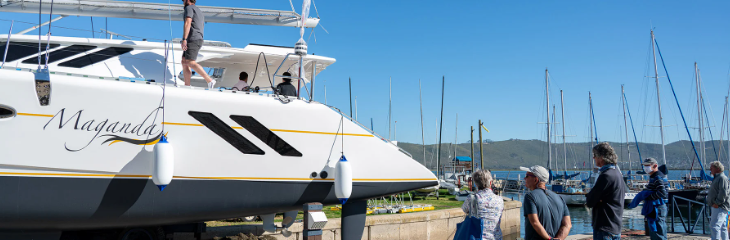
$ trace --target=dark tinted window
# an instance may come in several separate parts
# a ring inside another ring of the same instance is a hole
[[[234,147],[240,151],[245,154],[250,154],[265,155],[264,151],[259,148],[247,139],[237,132],[224,122],[220,119],[211,113],[203,112],[189,111],[189,115],[196,119],[202,124]]]
[[[248,116],[241,116],[231,115],[230,117],[236,122],[240,125],[280,154],[284,156],[293,156],[300,157],[303,155],[301,153],[286,142],[263,125],[252,117]]]
[[[89,51],[97,48],[96,46],[80,45],[73,45],[68,47],[60,49],[50,52],[49,57],[49,63],[51,63],[76,55],[80,53]],[[33,64],[37,63],[37,58],[30,58],[23,61],[22,63]],[[42,57],[41,62],[43,64],[45,64],[45,57]]]
[[[38,53],[38,43],[13,42],[11,40],[7,55],[6,62],[10,62],[30,56]],[[0,62],[5,54],[6,42],[0,42]],[[60,46],[59,44],[50,44],[49,49],[53,49]],[[42,50],[45,50],[47,44],[43,43],[42,46]],[[37,58],[34,58],[35,62],[33,63],[37,63]]]
[[[111,58],[116,57],[129,52],[133,50],[132,48],[126,48],[110,47],[94,53],[87,54],[59,64],[59,66],[68,67],[78,68],[82,68]]]

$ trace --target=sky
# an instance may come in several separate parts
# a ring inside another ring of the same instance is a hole
[[[566,124],[566,134],[559,123],[555,135],[566,135],[567,142],[585,142],[590,138],[588,93],[591,91],[597,133],[599,141],[625,141],[621,88],[623,83],[638,141],[660,143],[657,103],[650,35],[653,27],[669,73],[668,79],[659,58],[659,87],[667,143],[688,138],[668,80],[672,81],[679,104],[690,127],[698,126],[694,68],[695,61],[699,64],[710,129],[715,139],[719,138],[725,101],[729,88],[730,54],[730,18],[727,14],[729,1],[372,1],[345,1],[317,0],[310,16],[322,18],[319,27],[305,33],[310,53],[334,58],[338,61],[316,76],[314,101],[325,102],[325,86],[327,103],[349,113],[350,109],[348,78],[352,80],[352,99],[357,98],[357,120],[367,126],[372,126],[379,135],[403,142],[420,143],[422,139],[419,105],[419,79],[422,88],[425,141],[429,145],[438,141],[442,78],[445,82],[442,142],[464,142],[470,139],[470,128],[482,120],[489,132],[483,131],[483,138],[498,141],[513,139],[545,139],[545,79],[545,68],[549,70],[550,105],[557,104],[557,122]],[[229,42],[235,47],[244,47],[250,43],[291,46],[300,38],[296,28],[208,23],[205,28],[205,39]],[[108,26],[111,32],[151,39],[170,39],[170,21],[93,18],[94,30]],[[92,37],[92,20],[88,17],[69,17],[54,23],[53,36]],[[198,0],[198,5],[287,10],[292,8],[287,0]],[[10,21],[38,22],[38,14],[4,13],[0,14],[0,33],[7,33]],[[172,21],[173,38],[182,35],[181,21]],[[392,120],[397,122],[388,127],[389,89],[392,89]],[[564,90],[565,122],[560,117],[560,90]],[[29,28],[30,24],[16,22],[13,33]],[[302,0],[292,0],[296,12],[300,11]],[[698,138],[696,129],[691,129],[694,140]],[[168,3],[160,0],[142,0],[146,2]]]

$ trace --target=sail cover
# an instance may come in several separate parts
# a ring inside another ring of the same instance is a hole
[[[143,3],[138,2],[91,0],[53,0],[53,13],[57,15],[104,17],[158,20],[169,20],[168,9],[172,15],[172,20],[182,21],[183,5],[179,4]],[[198,6],[205,16],[206,22],[238,24],[301,27],[302,23],[308,28],[316,27],[320,19],[307,17],[304,21],[301,16],[295,12],[289,11],[221,7],[220,7]],[[42,14],[50,14],[51,0],[0,0],[0,12],[38,13],[39,6],[42,2]]]

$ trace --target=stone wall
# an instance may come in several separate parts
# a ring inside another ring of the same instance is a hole
[[[463,221],[465,214],[460,208],[401,214],[373,215],[367,217],[362,240],[380,240],[407,239],[452,240],[457,224]],[[505,207],[502,219],[501,226],[505,240],[517,239],[520,235],[520,202],[505,198]],[[209,239],[216,237],[234,236],[240,233],[260,235],[264,233],[261,225],[240,225],[236,226],[208,228],[204,238]],[[323,231],[323,240],[340,240],[340,219],[330,219]],[[264,234],[278,239],[294,240],[301,239],[302,223],[295,223],[289,230],[293,232],[291,236],[285,237],[280,234]]]

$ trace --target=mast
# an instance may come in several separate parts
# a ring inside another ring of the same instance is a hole
[[[456,115],[455,133],[454,150],[454,159],[456,156],[456,149],[458,145],[458,112]]]
[[[730,166],[730,112],[727,111],[730,110],[730,109],[728,105],[728,96],[726,96],[725,101],[725,108],[727,125],[728,141],[727,140],[728,147],[726,152],[728,157],[728,166]]]
[[[553,138],[552,141],[553,143],[557,143],[557,128],[555,127],[552,128],[552,133],[551,137]],[[553,124],[557,124],[556,117],[556,106],[557,105],[553,104],[553,109],[552,116]],[[555,158],[556,160],[554,164],[556,171],[559,171],[558,165],[559,163],[557,159],[558,159],[558,155],[557,146],[555,150]]]
[[[390,77],[389,80],[389,104],[388,123],[388,136],[390,142],[391,136],[391,131],[392,113],[392,77]]]
[[[550,128],[551,121],[550,123],[550,113],[549,108],[550,102],[549,98],[548,75],[548,70],[546,67],[545,74],[546,98],[547,102],[546,103],[546,109],[547,125],[546,123],[547,129],[547,134],[548,154],[548,160],[547,165],[549,169],[551,165],[552,155],[551,143]]]
[[[702,113],[703,118],[702,125],[703,134],[701,139],[702,143],[702,153],[703,165],[706,165],[706,158],[707,160],[706,153],[706,143],[704,140],[704,135],[705,137],[704,130],[706,128],[710,128],[710,126],[705,126],[705,122],[707,121],[706,109],[704,106],[704,99],[702,91],[703,87],[701,76],[701,70],[697,69],[697,73],[699,80],[700,100],[702,104],[702,109],[703,115]],[[709,122],[706,123],[709,125]]]
[[[567,177],[567,169],[568,171],[567,164],[567,150],[566,141],[565,136],[566,138],[565,131],[565,127],[564,108],[564,103],[563,92],[564,91],[560,90],[561,96],[561,111],[562,131],[563,146],[564,152],[564,161],[565,173]]]
[[[589,156],[592,156],[593,139],[593,121],[591,117],[593,113],[592,102],[591,92],[589,91],[589,116],[590,137],[589,144]],[[594,167],[594,162],[595,161],[591,160],[591,167],[592,171]]]
[[[423,158],[424,164],[425,166],[426,158],[426,150],[425,143],[424,124],[423,117],[422,98],[421,81],[419,78],[419,100],[420,108],[421,126],[422,138]]]
[[[655,72],[655,79],[657,94],[658,107],[659,117],[659,126],[661,135],[662,151],[662,156],[663,162],[666,166],[667,161],[666,160],[666,155],[663,125],[663,119],[661,111],[660,90],[659,83],[658,68],[656,59],[655,40],[653,30],[651,30],[651,37],[652,43],[653,57]]]
[[[440,167],[440,160],[441,144],[443,124],[443,114],[444,98],[445,80],[445,76],[443,76],[442,79],[442,93],[441,114],[441,119],[439,123],[439,137],[436,160],[437,158],[436,174],[437,178],[439,177]]]
[[[703,132],[704,130],[702,114],[702,103],[701,88],[699,76],[699,72],[698,67],[696,61],[694,64],[695,70],[696,82],[697,100],[699,128],[698,127],[699,139],[699,146],[701,150],[700,153],[700,161],[704,162],[706,156],[705,155],[704,139]]]
[[[624,86],[622,83],[621,88],[621,97],[622,101],[623,111],[625,126],[626,144],[627,148],[627,152],[628,156],[627,155],[627,160],[629,163],[629,171],[633,170],[632,169],[632,166],[630,158],[630,146],[628,134],[628,128],[626,114],[626,106],[624,96]]]

